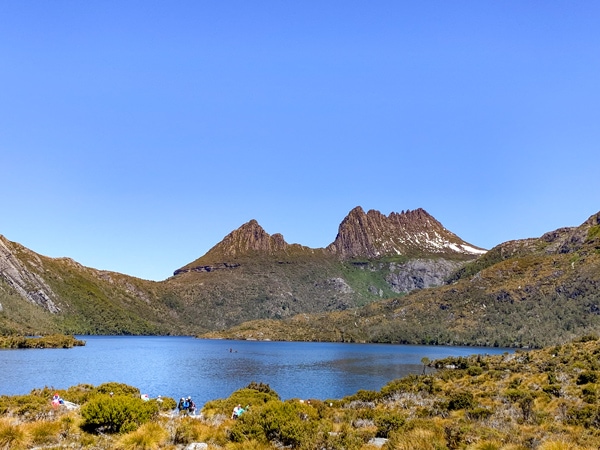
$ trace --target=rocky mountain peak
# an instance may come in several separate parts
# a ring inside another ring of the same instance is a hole
[[[240,256],[247,255],[253,252],[257,252],[265,254],[272,254],[286,249],[288,245],[281,234],[277,233],[272,235],[268,234],[259,224],[256,220],[252,219],[229,234],[218,244],[208,251],[207,255],[216,254],[222,257],[234,258]]]
[[[434,255],[438,256],[454,254],[474,257],[483,254],[485,250],[469,244],[450,231],[444,228],[442,224],[422,208],[393,213],[387,216],[375,210],[369,210],[366,214],[361,207],[355,207],[340,224],[335,241],[327,247],[328,251],[334,253],[343,259],[350,259],[359,257],[376,258],[386,256],[413,255]]]

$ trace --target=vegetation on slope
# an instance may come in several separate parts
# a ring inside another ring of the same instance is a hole
[[[430,373],[391,381],[379,391],[362,390],[342,399],[281,399],[267,384],[253,383],[232,393],[230,397],[207,402],[198,418],[167,414],[176,405],[173,399],[141,401],[139,389],[116,383],[109,383],[97,387],[81,385],[57,391],[61,398],[81,406],[73,411],[63,406],[53,410],[49,401],[55,391],[48,388],[35,390],[24,396],[0,396],[0,447],[18,449],[38,447],[53,448],[113,449],[181,449],[194,442],[203,442],[208,449],[263,450],[280,448],[365,450],[369,449],[506,450],[592,450],[600,447],[600,362],[600,342],[596,336],[587,336],[575,341],[538,350],[491,356],[454,357],[432,362]],[[231,419],[231,410],[238,404],[250,406],[237,420]]]
[[[75,346],[85,346],[85,341],[77,339],[73,336],[61,335],[50,335],[48,336],[31,337],[25,336],[0,336],[0,348],[8,349],[43,348],[71,348]]]

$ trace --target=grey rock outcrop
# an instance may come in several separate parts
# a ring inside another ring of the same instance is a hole
[[[416,289],[421,289],[438,286],[442,285],[449,276],[464,263],[443,259],[414,259],[402,264],[390,263],[390,272],[386,278],[386,280],[394,292],[401,293],[407,293]]]
[[[34,253],[19,245],[11,242],[0,235],[0,279],[2,279],[15,291],[23,298],[30,302],[42,307],[52,313],[57,313],[61,310],[52,298],[57,298],[52,290],[41,277],[32,269],[41,267],[42,263],[38,256]],[[24,258],[15,256],[17,251],[24,255],[26,255],[32,267],[26,267],[23,262]]]

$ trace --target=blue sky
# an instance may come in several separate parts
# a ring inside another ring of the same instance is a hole
[[[334,240],[340,223],[352,208],[376,209],[385,214],[422,207],[453,232],[474,245],[489,248],[508,240],[537,236],[559,227],[578,225],[600,209],[600,28],[600,3],[595,1],[380,1],[376,2],[338,1],[40,1],[0,2],[0,234],[41,254],[54,257],[67,256],[87,266],[155,280],[166,279],[176,269],[197,258],[245,222],[255,218],[269,234],[282,233],[287,242],[322,248]]]

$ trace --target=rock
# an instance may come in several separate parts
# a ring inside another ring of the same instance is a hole
[[[186,450],[206,450],[209,448],[207,443],[190,443],[183,449]]]

